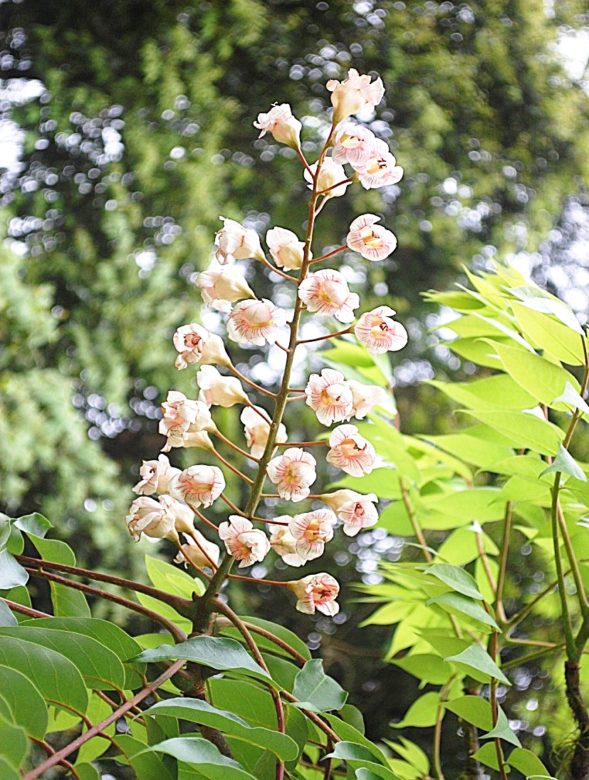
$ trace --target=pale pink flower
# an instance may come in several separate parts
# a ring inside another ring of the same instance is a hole
[[[196,528],[190,534],[184,533],[185,542],[180,546],[180,550],[175,559],[175,563],[188,563],[192,564],[198,568],[211,568],[211,563],[217,566],[219,561],[220,551],[218,546],[204,537]]]
[[[234,266],[219,266],[212,264],[207,270],[197,274],[196,285],[200,288],[203,300],[208,305],[222,312],[229,313],[231,309],[231,303],[244,299],[255,298],[255,295],[246,281],[242,272]]]
[[[306,614],[313,614],[317,611],[329,616],[335,616],[339,611],[339,606],[336,601],[340,588],[336,579],[327,573],[320,573],[305,577],[296,581],[289,581],[288,586],[297,597],[296,610]]]
[[[175,364],[176,368],[183,369],[189,365],[198,363],[205,364],[211,364],[230,365],[230,361],[221,338],[217,335],[212,333],[197,323],[191,323],[177,329],[173,337],[174,346],[179,354]]]
[[[324,191],[325,197],[339,197],[344,195],[350,183],[343,166],[338,163],[334,162],[332,158],[326,157],[322,163],[317,181],[317,191]],[[316,162],[309,169],[305,168],[304,176],[308,183],[309,189],[313,189],[313,175],[318,167]]]
[[[317,419],[324,425],[329,426],[334,422],[349,419],[353,412],[353,398],[351,389],[340,372],[332,369],[323,369],[320,375],[314,373],[310,376],[305,390],[306,396],[306,402],[316,413]]]
[[[365,214],[358,217],[351,223],[346,240],[348,247],[359,253],[365,258],[372,261],[379,261],[389,256],[395,249],[397,245],[397,240],[393,233],[382,226],[374,224],[381,220],[378,216],[371,214]]]
[[[292,535],[287,525],[279,523],[271,523],[267,525],[271,533],[270,540],[270,544],[275,553],[277,553],[288,566],[298,567],[304,565],[305,559],[300,556],[296,553],[296,540]],[[289,516],[281,516],[274,519],[277,521],[284,521],[289,522],[293,519]]]
[[[133,501],[127,514],[126,521],[129,533],[135,541],[139,541],[142,534],[155,539],[167,538],[174,541],[177,537],[174,518],[159,501],[146,496],[141,496]]]
[[[228,522],[222,522],[219,526],[219,536],[224,542],[228,553],[239,561],[239,568],[249,566],[264,559],[270,549],[270,543],[264,532],[254,528],[250,521],[238,515],[231,515]]]
[[[206,365],[200,368],[196,378],[200,389],[199,400],[205,403],[209,406],[221,406],[227,408],[239,403],[248,403],[248,398],[239,380],[235,377],[227,377],[222,375],[215,367]]]
[[[376,455],[373,445],[360,435],[356,426],[349,424],[339,426],[332,431],[329,440],[330,449],[326,457],[326,461],[352,476],[359,477],[371,473],[376,462]]]
[[[260,407],[245,407],[240,415],[240,419],[244,426],[244,431],[247,444],[253,457],[259,458],[263,455],[269,435],[270,424],[263,418],[267,416]],[[281,444],[286,442],[288,438],[285,426],[281,422],[276,437],[276,444]]]
[[[344,524],[344,533],[349,536],[355,536],[362,529],[374,526],[378,520],[378,512],[376,506],[378,499],[375,494],[363,495],[348,489],[342,489],[328,494],[323,494],[317,497],[330,507]]]
[[[327,90],[332,92],[331,101],[334,108],[334,122],[338,123],[353,114],[357,114],[365,109],[374,109],[382,99],[384,95],[384,86],[380,77],[373,81],[369,75],[360,75],[356,69],[349,69],[346,79],[341,82],[333,79],[328,81],[326,85]]]
[[[340,272],[330,269],[325,269],[311,274],[299,285],[298,292],[299,297],[305,304],[308,310],[323,315],[331,315],[344,324],[350,322],[354,319],[354,309],[358,307],[360,303],[359,296],[355,293],[350,293],[346,280]]]
[[[266,241],[271,255],[277,266],[290,270],[295,270],[301,267],[303,260],[305,243],[299,239],[294,232],[281,227],[276,227],[269,230],[266,234]]]
[[[149,495],[155,493],[161,494],[169,492],[169,488],[171,480],[180,473],[180,469],[172,467],[166,455],[160,454],[157,460],[143,461],[140,470],[141,480],[133,487],[133,491],[140,495]]]
[[[290,448],[284,454],[274,458],[268,463],[267,472],[270,481],[276,485],[278,494],[284,499],[295,502],[302,500],[309,494],[311,486],[316,478],[316,461],[312,455],[299,448]]]
[[[168,494],[159,496],[159,501],[167,513],[173,520],[176,532],[186,532],[191,533],[193,529],[194,514],[192,509],[185,503]]]
[[[159,433],[167,437],[167,442],[162,451],[168,452],[172,447],[179,447],[186,446],[184,442],[187,434],[193,432],[212,430],[214,426],[210,412],[206,404],[200,401],[189,400],[182,392],[172,390],[168,392],[167,399],[161,406],[163,416],[159,423]]]
[[[249,300],[238,303],[229,316],[227,324],[228,335],[236,342],[253,344],[261,347],[267,342],[271,344],[275,342],[287,320],[287,313],[265,298],[261,300]]]
[[[365,189],[370,189],[382,187],[398,183],[402,179],[404,171],[402,167],[397,165],[395,157],[393,156],[385,142],[377,139],[373,143],[364,159],[360,162],[353,166],[357,172],[359,180]]]
[[[218,498],[225,488],[225,479],[219,467],[206,465],[194,465],[182,471],[172,483],[170,492],[173,497],[180,499],[193,509],[201,506],[208,507]]]
[[[385,406],[388,399],[388,395],[385,389],[376,385],[369,385],[353,380],[348,380],[348,385],[352,391],[353,401],[353,416],[358,419],[364,419],[369,412],[376,406]]]
[[[224,224],[222,229],[217,232],[215,238],[216,252],[215,256],[218,263],[224,265],[231,262],[235,259],[243,259],[252,258],[263,259],[264,255],[258,234],[252,229],[246,228],[235,220],[220,217]]]
[[[337,521],[335,514],[329,509],[319,509],[313,511],[296,515],[290,522],[288,527],[295,540],[295,552],[307,561],[320,557],[324,551],[325,544],[333,538],[335,525]]]
[[[355,334],[359,341],[366,346],[369,351],[374,354],[382,354],[388,351],[397,351],[401,349],[407,344],[408,336],[404,326],[392,318],[396,311],[387,306],[381,306],[360,316],[354,330]]]
[[[300,147],[300,134],[302,126],[300,121],[293,116],[291,108],[289,104],[284,103],[279,105],[274,105],[268,113],[260,113],[254,123],[254,127],[261,130],[259,137],[265,136],[266,132],[270,132],[278,143],[283,143],[296,149]]]
[[[371,153],[372,146],[373,142],[377,140],[374,134],[368,128],[351,122],[347,122],[336,131],[334,138],[334,145],[332,153],[332,157],[335,162],[342,164],[348,163],[355,167],[363,162]]]

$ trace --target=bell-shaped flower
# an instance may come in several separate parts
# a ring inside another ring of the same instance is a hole
[[[228,335],[233,340],[240,343],[247,343],[262,346],[266,343],[273,344],[286,324],[287,318],[287,312],[277,307],[268,299],[242,301],[235,306],[228,319],[227,324]]]
[[[218,498],[225,488],[225,480],[222,472],[217,466],[203,465],[194,465],[182,471],[173,481],[170,492],[172,496],[185,502],[189,507],[196,508],[201,506],[208,507]]]
[[[191,508],[184,502],[175,498],[171,495],[166,494],[159,497],[159,501],[166,511],[173,519],[176,532],[184,532],[191,533],[194,528],[193,522],[194,520],[194,514]]]
[[[154,539],[161,539],[166,538],[173,541],[177,540],[177,532],[175,528],[175,518],[161,502],[146,496],[141,496],[133,501],[126,517],[127,528],[133,539],[137,542],[144,535]]]
[[[382,387],[375,385],[370,385],[354,380],[348,380],[348,385],[352,391],[353,401],[353,417],[360,420],[365,418],[368,413],[370,413],[375,406],[385,406],[388,399],[387,391]]]
[[[335,616],[339,611],[339,606],[336,601],[340,588],[336,579],[327,573],[320,573],[308,576],[296,581],[290,581],[287,585],[297,598],[296,609],[300,612],[311,615],[318,611],[328,616]]]
[[[334,136],[334,144],[332,152],[332,157],[334,161],[340,164],[350,164],[354,167],[360,165],[370,156],[373,143],[377,140],[375,135],[368,128],[351,122],[347,122],[339,127]]]
[[[375,224],[381,220],[378,216],[371,214],[365,214],[356,218],[350,225],[346,241],[348,247],[359,253],[365,258],[372,261],[379,261],[389,256],[395,249],[397,245],[397,239],[392,232],[380,225]]]
[[[326,457],[326,461],[352,476],[359,477],[371,473],[376,463],[376,453],[373,445],[360,435],[357,427],[349,424],[339,426],[332,431],[329,440],[330,449]]]
[[[231,364],[222,340],[218,335],[212,333],[197,323],[193,323],[179,327],[176,331],[173,338],[173,342],[178,354],[175,365],[179,369],[183,369],[192,364],[217,364],[227,366]]]
[[[326,157],[321,166],[317,180],[317,192],[323,192],[326,197],[339,197],[344,195],[350,183],[342,165],[333,161],[331,157]],[[305,168],[304,176],[308,183],[309,189],[313,189],[313,177],[317,169],[317,163],[314,163],[309,169]]]
[[[284,454],[274,458],[268,463],[267,472],[270,481],[276,485],[277,491],[281,498],[295,502],[302,500],[310,493],[310,487],[316,479],[316,461],[312,455],[299,448],[290,448]]]
[[[258,114],[257,120],[253,123],[256,128],[261,130],[259,137],[264,136],[267,132],[271,133],[276,141],[296,149],[300,147],[300,134],[302,126],[300,121],[293,116],[291,108],[289,104],[286,103],[278,105],[274,105],[267,113],[262,113]]]
[[[169,492],[169,488],[171,480],[180,473],[180,469],[172,467],[167,456],[161,453],[157,460],[143,461],[140,470],[141,479],[133,488],[133,492],[140,495],[163,494]]]
[[[322,494],[318,498],[329,506],[333,510],[344,525],[343,529],[345,534],[349,536],[354,536],[363,529],[374,526],[378,520],[378,512],[376,506],[378,499],[374,493],[363,495],[348,489],[342,489],[328,494]]]
[[[320,557],[324,551],[325,544],[333,538],[335,525],[337,521],[335,514],[330,509],[320,509],[297,515],[290,521],[288,528],[295,540],[295,552],[306,561]]]
[[[323,369],[320,375],[314,373],[310,376],[305,390],[306,402],[315,412],[318,420],[324,425],[329,426],[334,422],[338,422],[349,419],[353,412],[353,398],[351,390],[340,371],[332,369]]]
[[[402,324],[392,318],[396,311],[387,306],[382,306],[361,315],[354,329],[355,334],[359,341],[373,354],[383,354],[388,351],[399,351],[407,344],[408,335]]]
[[[304,565],[305,559],[298,555],[296,551],[296,541],[285,522],[291,522],[292,517],[288,516],[281,516],[274,519],[281,522],[270,523],[268,526],[270,533],[270,544],[275,553],[279,555],[286,564],[290,566],[297,567]]]
[[[331,315],[344,324],[350,322],[354,319],[354,311],[360,304],[359,296],[355,293],[350,293],[346,280],[340,272],[330,269],[325,269],[311,274],[299,284],[298,293],[299,297],[305,304],[308,310],[323,315]]]
[[[211,568],[211,564],[218,565],[220,550],[218,546],[204,537],[196,528],[190,534],[184,533],[183,535],[185,542],[181,544],[179,553],[174,560],[177,563],[189,563],[200,569],[207,568]]]
[[[231,515],[228,521],[222,522],[219,526],[219,536],[224,542],[227,550],[239,563],[239,568],[246,567],[262,561],[270,550],[270,543],[264,532],[254,528],[252,523],[247,519],[237,515]]]
[[[207,270],[198,274],[196,284],[200,288],[203,300],[206,304],[215,309],[226,313],[230,312],[232,303],[237,301],[256,297],[247,282],[241,270],[234,266],[219,266],[214,262]]]
[[[241,411],[240,419],[244,426],[244,431],[246,442],[252,456],[256,458],[262,457],[268,440],[270,428],[270,423],[265,420],[265,414],[262,409],[258,407],[254,408],[248,406]],[[276,437],[276,444],[281,444],[286,442],[288,438],[285,426],[281,422]]]
[[[236,404],[247,404],[249,400],[239,380],[235,377],[228,377],[221,375],[219,371],[213,366],[203,366],[198,372],[196,379],[200,389],[199,400],[210,406],[232,407]]]
[[[364,159],[360,162],[353,166],[358,174],[359,181],[365,189],[373,189],[395,184],[401,180],[404,172],[402,167],[397,165],[395,157],[393,156],[385,142],[377,139],[373,143],[370,147]]]
[[[384,95],[384,86],[380,77],[372,81],[370,75],[360,75],[356,69],[349,69],[346,79],[341,82],[333,79],[328,81],[326,85],[327,90],[331,92],[331,101],[334,108],[334,114],[333,119],[335,125],[350,116],[358,113],[366,109],[373,109],[379,104]]]
[[[264,255],[257,232],[252,229],[245,227],[235,220],[219,217],[224,222],[223,227],[216,233],[215,240],[216,251],[215,256],[218,263],[222,265],[230,263],[234,260],[252,258],[263,259]]]
[[[159,433],[167,437],[167,442],[162,451],[168,452],[172,447],[195,446],[186,444],[186,438],[188,434],[215,429],[208,406],[201,401],[189,400],[182,392],[173,390],[168,392],[166,401],[161,405],[162,415],[158,428]]]
[[[289,270],[295,270],[301,268],[303,261],[305,243],[299,239],[297,235],[292,231],[281,227],[275,227],[267,231],[266,236],[266,241],[272,257],[277,266]]]

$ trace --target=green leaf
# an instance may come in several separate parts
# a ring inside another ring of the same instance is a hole
[[[563,301],[535,286],[524,286],[511,289],[511,293],[517,297],[525,306],[534,311],[552,315],[568,328],[581,336],[583,335],[583,330],[577,318],[570,308]]]
[[[101,780],[101,776],[97,770],[92,764],[88,763],[82,763],[80,764],[76,764],[76,771],[80,780]],[[161,776],[157,780],[164,780]]]
[[[582,338],[579,332],[558,321],[551,315],[539,312],[521,303],[513,301],[511,306],[520,329],[528,341],[536,348],[548,353],[559,360],[570,365],[583,365],[584,359],[582,344]]]
[[[24,729],[27,734],[38,739],[42,739],[46,733],[48,722],[47,708],[42,695],[32,682],[21,671],[0,664],[0,697],[6,704],[11,712],[13,721]]]
[[[500,408],[521,410],[529,408],[535,405],[534,397],[517,384],[508,374],[497,374],[492,376],[468,382],[446,382],[431,380],[429,383],[443,392],[454,401],[469,408],[482,409],[495,409]]]
[[[148,748],[149,751],[164,753],[184,762],[195,765],[204,776],[213,780],[257,780],[254,776],[242,768],[236,761],[221,754],[213,744],[204,739],[197,737],[181,737],[167,740]]]
[[[372,742],[360,731],[353,725],[343,720],[340,716],[328,713],[323,716],[328,722],[334,731],[342,741],[354,743],[365,747],[372,755],[374,760],[383,765],[387,763],[387,759],[384,753],[376,744]]]
[[[14,521],[14,525],[20,530],[28,534],[32,534],[38,537],[45,537],[46,534],[54,525],[45,517],[39,513],[35,512],[18,518]]]
[[[472,677],[482,682],[488,682],[490,678],[494,678],[507,685],[511,685],[511,683],[491,658],[487,652],[478,644],[472,644],[460,653],[446,657],[446,661],[454,663],[461,668],[465,668]]]
[[[480,729],[489,730],[492,728],[493,717],[490,703],[486,700],[479,696],[471,695],[466,695],[450,701],[445,704],[446,709],[452,712],[461,719],[475,726]]]
[[[4,601],[0,599],[0,626],[14,626],[18,624],[18,622],[12,611]]]
[[[146,572],[152,584],[157,588],[165,592],[185,598],[190,600],[193,594],[200,595],[204,592],[204,586],[201,580],[191,577],[187,572],[164,561],[146,554],[145,559]]]
[[[27,572],[6,549],[0,550],[0,590],[7,590],[20,585],[24,585],[28,582],[29,576]]]
[[[446,593],[429,599],[426,603],[430,605],[434,604],[439,606],[450,612],[458,612],[478,622],[498,630],[500,630],[496,622],[491,615],[487,613],[481,605],[471,599],[456,593]]]
[[[560,445],[557,453],[551,465],[542,471],[540,476],[551,473],[561,472],[581,481],[586,482],[588,477],[563,445]]]
[[[16,641],[32,642],[55,651],[69,659],[78,669],[89,687],[101,690],[120,689],[124,688],[125,682],[125,674],[122,664],[116,655],[106,646],[88,636],[52,628],[36,627],[32,626],[24,626],[0,628],[0,637],[11,637]]]
[[[396,723],[390,725],[394,728],[400,728],[413,727],[424,728],[434,726],[437,721],[437,711],[440,701],[440,696],[438,692],[432,691],[424,694],[413,702],[405,714],[402,720]]]
[[[3,780],[22,780],[21,774],[18,772],[17,768],[4,758],[0,754],[0,775]]]
[[[73,616],[90,617],[91,613],[84,594],[59,583],[50,582],[51,597],[55,616]],[[76,565],[76,558],[72,549],[65,543],[58,540],[46,539],[36,535],[29,531],[29,537],[43,559],[68,565]]]
[[[462,568],[448,564],[433,564],[425,569],[426,573],[431,575],[447,585],[455,591],[465,596],[479,600],[483,598],[472,576]]]
[[[548,771],[540,759],[528,749],[517,747],[510,754],[507,759],[507,763],[523,774],[527,778],[541,778],[544,780],[556,780],[550,776]]]
[[[494,727],[489,731],[479,737],[482,739],[501,739],[517,747],[521,747],[521,743],[519,739],[510,727],[507,717],[500,707],[497,714],[497,721]]]
[[[10,765],[18,768],[22,765],[27,755],[29,748],[29,743],[25,731],[21,727],[11,723],[0,715],[0,756],[7,761]]]
[[[341,709],[346,702],[347,694],[335,680],[324,673],[323,666],[323,661],[319,659],[314,659],[307,662],[303,668],[296,675],[293,692],[298,701],[297,706],[316,712],[323,712]]]
[[[182,659],[201,664],[220,671],[231,671],[260,678],[270,683],[269,674],[257,664],[238,642],[232,639],[206,636],[196,636],[174,646],[165,644],[153,649],[143,651],[134,660],[144,663],[153,663],[168,660]]]
[[[418,770],[421,776],[429,775],[429,760],[427,756],[419,746],[407,739],[401,737],[399,743],[386,740],[387,744],[407,762]]]
[[[197,723],[214,728],[228,735],[271,751],[284,761],[292,761],[298,757],[298,748],[295,742],[289,737],[276,731],[251,725],[238,716],[228,711],[219,709],[202,700],[182,698],[175,698],[158,702],[147,710],[148,714],[158,713]]]
[[[452,669],[446,661],[437,655],[425,653],[416,653],[400,659],[395,659],[390,662],[412,675],[423,681],[436,685],[441,685],[447,682],[452,674]]]
[[[292,631],[276,623],[253,616],[244,616],[243,620],[270,632],[289,645],[307,660],[311,660],[311,655],[307,644],[296,634]],[[287,657],[292,657],[287,651],[283,650],[277,645],[270,640],[254,632],[256,641],[260,648],[270,649],[279,654],[283,654]]]
[[[473,758],[477,761],[487,766],[499,771],[499,768],[497,756],[496,747],[494,743],[486,743],[478,750],[473,754]]]
[[[354,767],[367,769],[378,777],[384,780],[399,780],[397,776],[389,769],[383,765],[375,761],[372,753],[365,746],[350,742],[344,741],[337,743],[332,752],[325,757],[343,760],[351,766]]]
[[[96,618],[74,617],[64,617],[60,618],[48,617],[24,621],[21,625],[25,626],[55,629],[85,635],[97,641],[114,653],[124,665],[126,676],[124,688],[131,689],[141,685],[143,679],[135,667],[126,662],[140,652],[141,648],[137,642],[117,625],[106,620]]]
[[[563,393],[558,397],[553,400],[551,406],[555,406],[563,404],[586,414],[589,414],[589,406],[576,389],[567,380]]]
[[[85,712],[88,705],[88,693],[83,679],[77,668],[68,658],[53,650],[32,642],[5,636],[0,643],[0,665],[5,665],[20,672],[32,682],[46,700],[50,699],[59,706],[71,707],[78,711]]]
[[[137,780],[171,780],[175,780],[176,774],[169,765],[170,761],[166,756],[162,757],[155,752],[146,752],[146,746],[145,742],[126,734],[115,736],[115,743],[122,753],[116,760],[122,763],[130,765]]]
[[[564,435],[563,431],[555,425],[538,417],[533,412],[491,411],[482,411],[464,410],[462,414],[468,414],[508,438],[514,447],[531,449],[543,455],[556,455]]]

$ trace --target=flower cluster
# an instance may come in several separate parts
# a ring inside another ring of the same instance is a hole
[[[226,338],[249,349],[271,346],[284,356],[284,372],[276,391],[259,385],[234,365],[223,337],[194,322],[178,328],[173,337],[177,369],[197,368],[198,397],[191,399],[172,389],[163,404],[159,431],[165,438],[163,454],[175,448],[203,449],[207,461],[181,470],[171,465],[165,454],[143,463],[126,524],[133,538],[169,539],[178,549],[177,561],[191,566],[216,589],[231,575],[232,564],[245,568],[264,561],[271,551],[290,567],[300,567],[321,556],[339,524],[350,537],[378,521],[377,498],[346,489],[326,493],[314,492],[318,468],[316,453],[322,453],[328,466],[356,478],[367,475],[379,464],[375,449],[354,421],[363,420],[374,408],[385,404],[387,392],[381,387],[346,378],[342,372],[329,368],[310,375],[303,389],[289,386],[295,350],[338,336],[354,338],[375,356],[404,348],[408,335],[387,304],[360,313],[361,301],[340,270],[331,266],[339,252],[353,252],[374,263],[385,259],[397,248],[396,236],[381,224],[379,215],[362,214],[350,223],[344,243],[336,249],[314,257],[312,245],[314,222],[330,198],[340,197],[356,182],[368,189],[398,184],[403,174],[385,142],[351,116],[374,110],[384,95],[383,83],[351,69],[345,80],[327,82],[333,108],[331,129],[316,162],[308,163],[301,146],[302,125],[287,104],[276,105],[258,116],[255,127],[295,150],[311,193],[306,234],[300,237],[290,230],[276,225],[265,233],[266,251],[255,229],[221,216],[222,224],[214,239],[214,258],[209,268],[198,275],[196,282],[205,305],[224,315]],[[287,587],[295,594],[297,610],[307,613],[337,614],[339,585],[329,573],[319,573],[292,580],[262,580],[273,585]],[[313,441],[290,441],[283,419],[288,404],[302,402],[313,411],[319,425],[332,428],[326,436]],[[269,298],[258,297],[247,282],[248,269],[245,260],[261,263],[281,280],[281,290],[292,289],[292,308],[283,308]],[[306,314],[333,319],[348,327],[312,340],[300,340],[300,323]],[[242,446],[223,434],[215,419],[215,407],[241,406]],[[226,495],[226,476],[229,472],[243,483],[246,496],[241,507]],[[202,512],[221,500],[227,507],[227,518],[217,526]],[[297,511],[276,513],[276,502],[297,504]],[[231,450],[231,455],[223,456],[218,448]]]

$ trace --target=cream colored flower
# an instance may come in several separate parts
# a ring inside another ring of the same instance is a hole
[[[350,322],[354,319],[354,309],[360,305],[359,295],[350,292],[346,280],[340,272],[330,269],[324,269],[311,274],[299,284],[298,293],[299,297],[305,304],[308,310],[323,315],[331,315],[344,324]]]
[[[277,522],[268,524],[268,528],[270,532],[270,544],[275,553],[277,553],[288,566],[298,567],[304,565],[305,559],[300,556],[296,553],[296,541],[285,523],[289,523],[293,518],[289,516],[281,516],[273,519]]]
[[[269,299],[243,301],[237,304],[229,316],[227,323],[228,334],[231,339],[239,343],[247,343],[262,346],[266,343],[273,344],[280,334],[282,328],[286,325],[287,313],[273,304]]]
[[[326,157],[322,163],[317,181],[317,191],[324,192],[326,197],[339,197],[344,195],[350,183],[342,165],[333,161],[331,157]],[[309,190],[313,188],[313,175],[317,168],[317,163],[310,166],[310,171],[305,167],[304,176],[308,183]]]
[[[265,449],[269,434],[270,424],[264,419],[263,415],[267,416],[260,407],[245,407],[240,415],[240,419],[244,426],[244,432],[246,439],[247,445],[250,450],[251,455],[256,458],[262,457]],[[286,442],[288,438],[285,426],[281,422],[276,437],[276,444],[281,444]]]
[[[281,498],[295,502],[302,500],[310,493],[310,487],[316,479],[316,461],[312,455],[299,448],[290,448],[284,454],[272,459],[267,465],[267,473],[271,482],[276,485],[277,491]]]
[[[289,270],[295,270],[301,267],[303,260],[305,243],[299,239],[295,233],[282,227],[276,227],[269,230],[266,234],[266,241],[271,255],[277,266]]]
[[[218,498],[225,488],[226,483],[222,472],[218,467],[207,465],[194,465],[182,471],[173,482],[171,488],[171,493],[175,498],[179,498],[192,508],[197,508],[201,506],[208,507]]]
[[[307,561],[320,557],[324,551],[325,544],[333,538],[336,521],[336,516],[330,509],[321,509],[297,515],[289,522],[289,529],[295,540],[295,550],[297,554]]]
[[[263,531],[254,528],[252,523],[247,519],[237,515],[231,515],[228,522],[222,522],[219,527],[219,536],[224,542],[228,553],[240,562],[238,567],[242,568],[262,561],[270,550],[270,543]]]
[[[199,400],[210,406],[232,407],[236,404],[248,404],[248,398],[239,380],[235,377],[228,377],[221,375],[219,371],[212,366],[203,366],[199,371],[197,375],[197,382],[200,389]]]
[[[198,363],[205,364],[217,364],[227,366],[231,364],[222,340],[218,335],[212,333],[197,323],[193,323],[179,327],[176,331],[173,338],[174,346],[179,354],[175,364],[177,369],[184,369],[189,365]]]
[[[146,496],[141,496],[133,501],[126,518],[127,527],[133,539],[137,542],[143,535],[156,539],[166,538],[172,540],[177,540],[177,533],[175,529],[175,517],[158,501]]]
[[[381,306],[369,312],[362,314],[355,327],[354,332],[359,341],[366,346],[369,351],[374,354],[382,354],[388,351],[398,351],[406,345],[408,340],[408,335],[403,325],[392,318],[396,311],[387,306]]]
[[[289,104],[284,103],[279,105],[274,105],[268,113],[260,113],[254,123],[254,127],[261,130],[259,137],[263,136],[268,132],[272,134],[275,140],[279,143],[285,144],[296,149],[300,147],[300,134],[302,126],[300,121],[293,116],[291,108]]]
[[[388,395],[385,389],[376,385],[370,385],[353,380],[348,380],[348,385],[352,392],[353,402],[353,416],[357,419],[364,419],[369,412],[376,406],[386,406],[388,399]]]
[[[332,80],[328,81],[326,85],[328,91],[332,92],[331,101],[334,108],[334,123],[338,123],[350,116],[366,109],[375,108],[384,96],[384,86],[380,77],[372,82],[369,75],[360,75],[356,69],[350,69],[346,79],[342,81]]]
[[[339,606],[336,601],[340,589],[337,580],[327,573],[314,574],[296,581],[290,581],[287,585],[297,598],[296,609],[306,614],[313,614],[317,611],[329,616],[335,616],[339,611]]]
[[[326,461],[354,477],[359,477],[371,473],[376,463],[376,453],[373,445],[360,435],[357,427],[349,424],[339,426],[332,431],[329,440],[330,449],[326,457]]]
[[[223,228],[217,232],[215,238],[216,252],[215,256],[218,263],[224,265],[236,259],[259,258],[265,258],[261,247],[259,237],[255,230],[246,228],[235,220],[219,217],[223,222]]]
[[[340,372],[333,369],[323,369],[320,375],[316,374],[310,375],[306,389],[306,402],[315,412],[318,420],[324,425],[328,426],[335,422],[340,422],[350,418],[353,412],[353,398],[351,389]]]
[[[220,551],[218,546],[204,537],[196,528],[190,534],[184,533],[183,536],[186,542],[181,545],[180,550],[175,559],[175,563],[190,563],[200,569],[207,568],[211,568],[211,561],[216,567],[219,561]]]
[[[231,312],[231,304],[237,301],[256,297],[246,281],[242,272],[236,266],[219,266],[213,263],[207,270],[198,274],[196,284],[200,289],[204,302],[213,308],[226,313]]]
[[[356,218],[350,225],[346,241],[348,247],[357,252],[367,259],[373,261],[379,261],[389,256],[395,249],[397,245],[397,240],[393,233],[377,223],[381,218],[372,214],[365,214]]]
[[[172,467],[166,455],[160,454],[157,460],[143,461],[140,470],[141,480],[133,487],[133,491],[140,495],[149,495],[155,493],[162,494],[168,492],[171,480],[180,473],[180,469]]]

